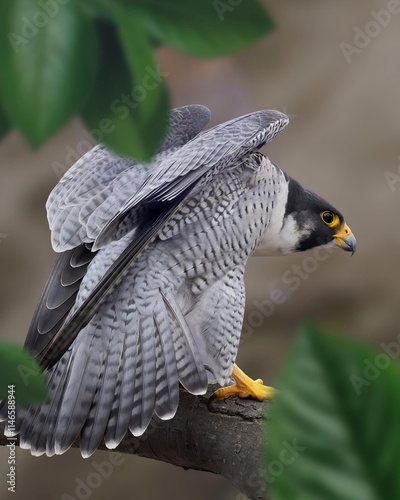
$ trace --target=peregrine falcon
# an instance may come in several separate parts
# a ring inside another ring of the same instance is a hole
[[[58,255],[32,320],[25,347],[35,353],[42,367],[47,370],[51,401],[19,411],[17,421],[21,445],[36,455],[62,454],[79,436],[82,456],[91,456],[103,438],[107,447],[115,449],[128,431],[137,437],[144,433],[154,415],[166,420],[174,417],[178,406],[179,384],[194,395],[204,394],[210,381],[221,385],[215,396],[219,398],[235,395],[267,399],[274,390],[248,377],[235,365],[245,306],[244,273],[247,260],[255,251],[263,255],[288,254],[328,244],[354,253],[356,242],[340,211],[290,177],[258,150],[274,138],[288,123],[288,117],[277,111],[256,111],[202,132],[210,118],[210,111],[201,104],[172,109],[168,136],[150,165],[142,165],[109,151],[104,145],[98,145],[82,157],[62,178],[50,194],[46,205],[53,247]]]

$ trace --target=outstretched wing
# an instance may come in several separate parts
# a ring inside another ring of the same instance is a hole
[[[287,116],[277,111],[260,111],[240,117],[219,125],[200,134],[180,148],[163,157],[137,191],[131,190],[131,194],[115,212],[99,233],[93,245],[96,250],[115,238],[121,223],[128,214],[130,218],[134,217],[136,209],[140,209],[141,203],[149,203],[157,201],[170,201],[177,197],[203,177],[203,182],[209,181],[212,177],[242,161],[246,155],[260,148],[274,138],[289,122]],[[123,201],[121,197],[117,199],[113,192],[107,202],[115,209]],[[129,179],[133,177],[134,171],[128,171],[125,181],[129,186]],[[120,193],[124,187],[115,185]]]
[[[100,311],[81,332],[76,340],[62,358],[48,373],[49,384],[52,397],[50,402],[29,409],[19,425],[21,446],[30,448],[33,454],[60,454],[67,450],[79,434],[82,456],[91,456],[103,438],[107,447],[115,448],[123,438],[129,428],[134,435],[142,435],[149,424],[154,412],[162,419],[172,418],[178,406],[179,392],[179,381],[193,394],[204,394],[207,387],[207,375],[199,352],[173,294],[163,294],[157,284],[147,287],[144,296],[133,289],[133,283],[143,269],[146,275],[153,273],[157,276],[158,270],[145,271],[147,263],[145,258],[139,267],[131,267],[119,286],[102,305]],[[129,239],[128,235],[101,250],[84,280],[76,302],[83,300],[100,268],[105,267],[115,252],[119,253]]]
[[[25,343],[26,348],[37,353],[50,343],[62,326],[75,301],[80,285],[90,263],[96,254],[92,249],[91,241],[78,219],[79,211],[94,197],[107,197],[103,190],[125,170],[134,169],[140,173],[148,175],[149,168],[118,156],[99,145],[94,148],[78,161],[65,175],[51,193],[47,202],[48,215],[52,231],[53,245],[56,249],[64,245],[65,249],[57,258],[45,286],[32,320]],[[160,156],[170,149],[177,149],[197,135],[209,121],[210,113],[206,107],[199,105],[191,105],[172,110],[170,128],[163,146],[160,151]]]
[[[72,343],[78,334],[90,321],[99,310],[101,306],[119,284],[133,263],[158,235],[160,231],[187,199],[191,197],[197,184],[206,182],[214,176],[240,163],[246,155],[262,146],[286,126],[289,120],[284,114],[274,111],[261,111],[231,121],[209,130],[166,157],[149,177],[144,184],[129,200],[105,228],[117,230],[118,224],[125,214],[141,204],[149,207],[150,216],[142,218],[132,241],[110,267],[86,300],[63,325],[51,341],[39,355],[38,359],[43,367],[50,367],[58,361]],[[110,198],[115,195],[111,191]]]
[[[97,236],[99,231],[114,213],[116,209],[111,204],[110,194],[114,192],[117,200],[124,199],[133,192],[137,190],[151,173],[154,167],[170,150],[174,151],[199,134],[210,119],[210,111],[205,106],[197,105],[190,105],[171,110],[170,116],[170,125],[168,133],[163,145],[150,165],[142,165],[109,151],[102,145],[95,146],[71,167],[52,191],[46,205],[49,223],[52,234],[52,244],[55,251],[60,252],[68,250],[82,243],[92,243]]]

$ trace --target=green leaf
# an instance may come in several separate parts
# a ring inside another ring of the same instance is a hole
[[[0,111],[0,140],[10,131],[11,127],[8,120],[7,120],[2,111],[1,109]]]
[[[108,21],[112,20],[111,14],[109,10],[105,5],[105,1],[101,0],[85,0],[81,5],[83,9],[87,12],[90,17],[96,18]]]
[[[158,65],[154,60],[148,40],[142,28],[131,11],[127,11],[114,7],[112,10],[118,26],[118,32],[108,23],[99,23],[100,30],[102,59],[94,90],[83,112],[83,118],[97,140],[103,142],[118,153],[144,161],[149,160],[162,142],[167,128],[169,103],[166,89],[163,80],[163,75]]]
[[[47,387],[47,381],[40,368],[32,356],[26,351],[20,347],[14,344],[6,342],[0,342],[0,400],[27,406],[37,403],[45,401],[49,398],[49,393]]]
[[[23,134],[32,147],[38,147],[61,127],[82,105],[90,90],[95,70],[96,60],[96,49],[93,27],[87,16],[82,13],[76,0],[67,2],[27,0],[14,0],[0,3],[0,57],[1,63],[0,86],[0,96],[6,116]]]
[[[140,16],[151,34],[162,42],[195,57],[216,57],[232,53],[247,47],[255,42],[274,28],[274,24],[272,20],[256,0],[244,0],[240,2],[230,2],[226,0],[205,0],[196,2],[185,0],[136,0],[132,2],[125,0],[119,0],[120,3],[129,4]]]
[[[400,435],[398,431],[400,419],[400,367],[393,359],[400,355],[400,343],[384,344],[380,352],[360,344],[322,333],[312,328],[306,328],[298,338],[277,386],[281,391],[272,407],[268,428],[266,474],[265,479],[274,500],[371,500],[400,498]]]

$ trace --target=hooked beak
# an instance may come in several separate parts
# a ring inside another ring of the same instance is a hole
[[[336,244],[341,248],[346,251],[351,251],[353,256],[356,249],[356,239],[347,224],[343,224],[336,234],[333,235]]]

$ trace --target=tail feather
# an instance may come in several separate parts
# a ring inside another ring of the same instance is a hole
[[[45,453],[46,449],[46,445],[39,442],[41,436],[47,427],[46,422],[47,424],[48,409],[54,404],[54,400],[50,404],[42,405],[36,405],[32,406],[27,409],[22,409],[17,412],[17,428],[20,433],[20,444],[21,448],[30,448],[32,455],[39,456]],[[64,364],[64,359],[60,367],[52,371],[48,378],[48,385],[50,389],[57,386],[57,384],[62,365]]]
[[[103,438],[108,448],[115,448],[123,438],[129,428],[133,435],[139,436],[144,433],[154,414],[163,419],[171,419],[175,414],[178,406],[179,392],[179,381],[192,394],[203,394],[207,387],[207,374],[194,337],[172,293],[163,294],[157,287],[136,300],[126,294],[131,290],[125,280],[103,306],[99,313],[80,333],[70,348],[49,373],[49,385],[52,396],[52,402],[22,411],[21,444],[37,456],[45,453],[49,456],[61,454],[71,447],[76,438],[80,436],[82,456],[87,457],[93,453]]]
[[[156,402],[155,411],[159,418],[167,420],[173,417],[177,410],[179,398],[179,391],[177,367],[176,363],[172,329],[166,308],[164,303],[160,299],[158,306],[154,312],[156,351],[156,390],[155,394]]]
[[[30,443],[31,452],[35,455],[41,455],[45,453],[49,456],[55,455],[54,446],[50,448],[49,443],[54,435],[54,430],[58,415],[59,408],[64,392],[68,378],[68,372],[71,355],[71,351],[68,351],[62,359],[59,365],[53,370],[49,379],[49,387],[53,394],[51,402],[40,409],[40,411],[33,420],[35,426],[26,432],[33,437]]]
[[[106,355],[101,349],[101,325],[92,322],[84,330],[93,330],[91,342],[86,337],[83,342],[79,343],[73,354],[73,359],[69,371],[69,379],[63,396],[63,400],[59,410],[59,414],[54,432],[55,432],[55,454],[61,454],[71,447],[74,441],[78,436],[88,416],[98,383],[98,378],[103,371]],[[87,331],[83,332],[88,335]]]
[[[112,449],[116,447],[121,442],[127,431],[131,417],[133,405],[133,395],[135,391],[135,383],[138,361],[140,361],[137,355],[140,350],[140,340],[138,336],[138,316],[135,314],[129,325],[128,332],[125,336],[120,369],[119,383],[115,394],[112,408],[105,435],[105,440],[106,446]]]
[[[102,382],[97,393],[96,403],[91,406],[88,418],[85,423],[81,433],[81,452],[83,457],[88,457],[96,450],[104,436],[112,408],[120,370],[125,333],[118,330],[114,324],[111,328],[107,323],[110,318],[108,314],[103,317],[103,330],[109,331],[109,345],[105,347],[106,356],[104,365],[102,369]]]
[[[149,309],[150,303],[140,316],[139,323],[139,330],[142,371],[135,386],[135,390],[132,416],[129,427],[134,436],[139,436],[143,434],[148,426],[152,417],[155,405],[156,362],[155,345],[154,332],[155,334],[155,327],[152,314]]]
[[[71,348],[61,359],[59,364],[57,365],[56,369],[59,373],[58,380],[54,380],[54,389],[52,402],[48,410],[49,414],[47,432],[46,430],[46,426],[43,426],[43,430],[44,434],[47,434],[46,445],[46,455],[51,456],[55,455],[55,430],[59,414],[59,409],[62,403],[68,380],[68,372],[71,360]]]

